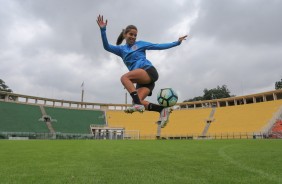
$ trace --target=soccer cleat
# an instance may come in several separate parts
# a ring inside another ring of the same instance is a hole
[[[125,110],[123,111],[126,113],[132,113],[137,111],[141,113],[142,113],[146,110],[145,109],[144,105],[139,104],[135,104],[131,107],[129,107]]]
[[[164,128],[167,124],[169,121],[169,116],[173,109],[169,107],[165,108],[161,111],[160,116],[158,123],[159,125],[160,123],[161,128]]]

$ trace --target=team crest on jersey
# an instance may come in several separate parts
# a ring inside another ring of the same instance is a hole
[[[131,49],[135,51],[135,50],[139,49],[138,48],[136,44],[132,46]]]

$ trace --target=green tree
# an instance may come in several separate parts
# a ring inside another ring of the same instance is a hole
[[[276,90],[281,89],[282,89],[282,78],[281,81],[277,81],[275,84],[275,88]]]
[[[209,89],[205,88],[203,92],[204,92],[204,95],[202,96],[195,97],[191,99],[183,101],[186,102],[191,102],[195,101],[208,100],[217,99],[226,98],[234,96],[235,95],[230,95],[230,92],[226,85],[222,85],[221,87],[219,86],[215,87],[217,88]]]
[[[219,86],[217,86],[217,88],[210,89],[208,90],[209,89],[204,89],[204,92],[203,99],[206,100],[218,99],[231,97],[230,92],[226,85],[222,85],[221,87]]]
[[[1,78],[0,80],[0,91],[12,92],[12,91],[5,83]]]
[[[189,102],[198,101],[202,101],[203,99],[203,97],[201,96],[197,96],[199,97],[195,97],[191,99],[183,101],[185,102]]]
[[[11,92],[13,92],[5,83],[1,78],[0,80],[0,91]],[[4,99],[5,97],[5,96],[0,94],[0,99]]]

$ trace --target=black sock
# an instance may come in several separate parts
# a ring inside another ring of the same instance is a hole
[[[132,97],[134,105],[135,104],[141,104],[141,102],[137,93],[137,91],[133,91],[135,92],[130,93],[131,97]]]
[[[148,109],[149,111],[153,111],[160,112],[164,109],[164,107],[156,104],[150,103],[149,102]]]

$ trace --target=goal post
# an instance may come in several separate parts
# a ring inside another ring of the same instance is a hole
[[[124,130],[123,133],[123,139],[138,140],[140,139],[140,131],[138,130]]]
[[[91,134],[93,135],[95,139],[114,139],[112,140],[120,139],[140,140],[140,135],[139,130],[125,130],[125,128],[121,127],[110,127],[102,125],[90,125]]]

